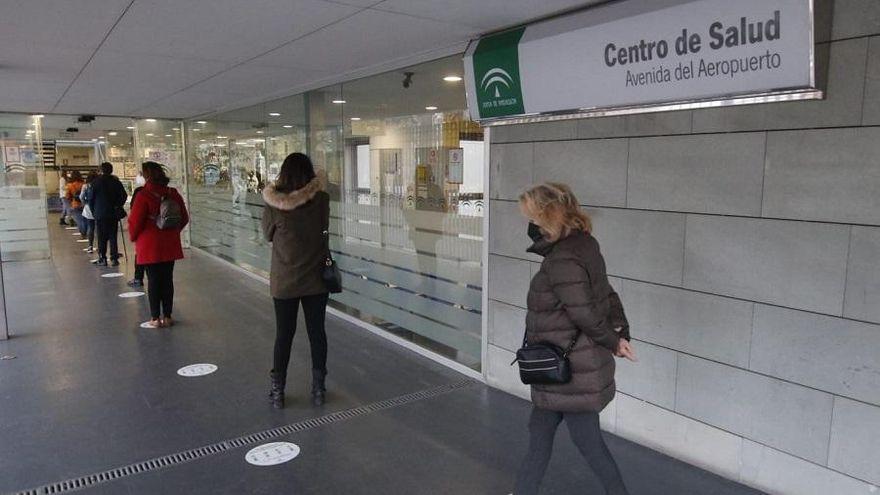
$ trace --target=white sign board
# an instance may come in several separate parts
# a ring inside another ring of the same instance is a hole
[[[625,0],[490,36],[471,44],[465,56],[468,103],[472,119],[485,120],[527,116],[545,113],[582,113],[616,109],[636,109],[714,101],[785,95],[786,99],[820,98],[823,94],[815,88],[812,0]]]
[[[463,184],[463,158],[464,150],[461,148],[448,149],[447,176],[447,182],[451,184]]]

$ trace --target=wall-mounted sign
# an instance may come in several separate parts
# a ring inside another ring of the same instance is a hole
[[[471,43],[465,55],[465,66],[468,104],[472,119],[485,121],[550,114],[611,114],[705,106],[723,101],[731,104],[821,98],[823,93],[815,88],[812,0],[625,0],[490,36]]]
[[[447,175],[447,182],[451,184],[463,184],[463,148],[453,148],[448,150]]]

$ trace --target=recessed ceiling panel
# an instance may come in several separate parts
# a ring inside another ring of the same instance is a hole
[[[443,1],[431,0],[386,0],[375,8],[436,20],[475,27],[485,30],[494,30],[513,25],[529,20],[580,7],[606,2],[608,0],[544,0],[540,1],[530,0],[447,0]]]
[[[438,49],[458,43],[478,34],[476,29],[392,13],[367,10],[300,40],[265,55],[254,61],[264,65],[320,70],[340,74],[361,68],[410,56],[426,51]]]
[[[102,49],[87,67],[56,109],[57,112],[66,113],[88,112],[129,115],[137,109],[152,103],[189,85],[197,82],[223,70],[225,64],[221,62],[143,55],[133,57],[129,54]],[[110,106],[114,107],[112,112],[89,110],[95,108],[103,109]]]
[[[242,61],[300,37],[359,10],[354,7],[318,0],[137,0],[106,42],[106,48],[133,54],[145,54],[235,62]]]

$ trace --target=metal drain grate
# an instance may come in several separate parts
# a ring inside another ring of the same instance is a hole
[[[50,495],[68,493],[118,479],[185,463],[227,451],[326,425],[342,421],[439,396],[474,385],[476,382],[471,379],[432,388],[307,420],[184,451],[73,479],[58,482],[31,489],[17,492],[13,495]]]

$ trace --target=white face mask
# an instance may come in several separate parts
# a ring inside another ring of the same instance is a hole
[[[142,175],[138,174],[135,179],[135,185],[139,187],[145,185],[146,181]]]

